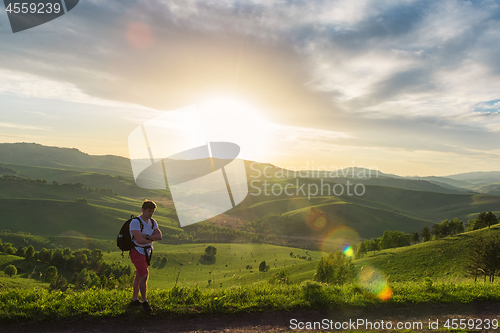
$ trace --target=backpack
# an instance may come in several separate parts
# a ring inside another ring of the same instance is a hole
[[[122,226],[117,237],[117,245],[122,252],[122,258],[124,251],[129,251],[137,245],[131,240],[130,230],[129,226],[133,219],[138,219],[140,223],[141,233],[144,228],[144,225],[141,219],[132,215]],[[148,256],[146,256],[146,260],[149,267],[152,254],[152,249]],[[154,219],[151,219],[154,227],[156,222]],[[151,249],[151,246],[148,246],[144,249]],[[148,251],[145,252],[148,253]]]

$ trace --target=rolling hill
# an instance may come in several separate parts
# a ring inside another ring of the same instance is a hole
[[[295,178],[296,173],[269,164],[245,161],[250,189],[250,193],[242,203],[224,214],[241,222],[231,225],[236,228],[244,228],[245,223],[275,215],[283,217],[270,219],[278,224],[272,228],[279,236],[323,238],[334,228],[345,227],[354,230],[361,239],[381,236],[385,230],[420,231],[422,227],[457,217],[465,222],[483,211],[500,212],[500,196],[464,192],[458,187],[466,180],[455,180],[448,188],[436,185],[432,181],[402,178],[397,176],[379,173],[380,177],[364,178],[317,178],[326,175],[315,172],[314,178]],[[168,191],[142,189],[136,185],[131,175],[129,159],[113,156],[91,156],[75,149],[47,147],[36,144],[0,144],[0,175],[46,180],[46,183],[0,180],[0,211],[9,218],[0,222],[0,229],[8,229],[50,236],[55,236],[72,231],[95,238],[114,237],[118,225],[131,214],[138,214],[141,201],[147,198],[155,200],[160,204],[156,216],[162,226],[172,228],[171,233],[178,233],[175,209]],[[327,195],[316,194],[308,197],[307,193],[297,191],[300,186],[321,188],[326,182],[331,186],[346,186],[347,180],[352,184],[363,184],[363,195],[336,195],[332,192]],[[324,213],[328,221],[319,231],[307,225],[307,216],[313,208]],[[262,192],[264,181],[268,182],[268,189],[288,186],[294,194]],[[8,222],[10,218],[22,222],[14,227]],[[87,199],[88,205],[75,203],[78,198]],[[367,171],[356,167],[354,175]],[[11,207],[22,207],[19,212]],[[443,178],[438,178],[438,182],[444,182]],[[345,171],[338,171],[339,176]]]
[[[128,158],[110,155],[100,156],[95,156],[84,153],[74,148],[65,148],[44,146],[36,143],[0,143],[0,162],[24,165],[49,167],[63,169],[69,169],[109,173],[127,176],[132,176],[130,162]]]
[[[475,237],[480,236],[484,238],[500,235],[500,225],[497,224],[491,227],[464,233],[458,235],[447,237],[434,241],[422,243],[410,246],[380,251],[375,254],[371,252],[365,258],[354,261],[358,267],[365,266],[372,266],[384,273],[389,279],[389,281],[419,281],[426,277],[432,278],[433,281],[440,280],[468,280],[472,280],[467,276],[464,266],[465,261],[468,255],[468,242]]]

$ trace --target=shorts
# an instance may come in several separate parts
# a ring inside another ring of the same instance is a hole
[[[148,274],[148,266],[146,260],[146,256],[139,253],[136,249],[132,249],[130,252],[130,258],[136,269],[138,276],[142,276],[143,275]]]

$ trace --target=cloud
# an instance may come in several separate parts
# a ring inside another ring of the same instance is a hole
[[[50,130],[52,129],[44,127],[27,125],[15,123],[10,123],[0,122],[0,127],[7,128],[11,128],[25,130],[43,130],[45,131]]]
[[[483,103],[499,99],[500,86],[500,7],[492,1],[358,1],[215,1],[110,1],[83,1],[68,15],[42,27],[52,34],[31,34],[1,35],[0,66],[0,92],[59,99],[106,106],[138,105],[150,109],[170,110],[199,102],[219,94],[229,94],[248,101],[267,112],[268,120],[287,126],[334,134],[310,139],[319,143],[387,149],[451,151],[467,154],[472,150],[498,150],[498,117],[486,118],[475,111]],[[147,38],[148,43],[133,43],[142,37]]]

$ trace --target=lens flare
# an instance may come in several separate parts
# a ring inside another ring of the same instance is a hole
[[[311,206],[311,204],[307,199],[303,198],[291,198],[288,202],[287,207],[287,211],[290,211],[300,209]]]
[[[326,213],[320,210],[313,207],[312,207],[306,217],[306,223],[308,227],[315,231],[318,231],[324,229],[327,224],[328,221]]]
[[[343,253],[348,257],[352,257],[354,255],[354,251],[352,247],[350,246],[348,246],[344,248]]]
[[[79,232],[75,231],[67,231],[62,233],[60,236],[63,237],[67,237],[67,241],[69,246],[75,248],[89,248],[89,242],[87,237],[83,234]]]
[[[141,22],[133,22],[128,25],[126,33],[126,38],[131,46],[137,49],[149,49],[153,45],[155,40],[152,30],[149,25]]]
[[[357,275],[357,281],[362,288],[366,291],[374,295],[378,298],[383,301],[389,300],[392,296],[392,290],[387,284],[385,277],[376,269],[370,266],[363,266],[359,271]]]
[[[330,230],[323,240],[321,250],[325,252],[334,252],[338,250],[344,251],[348,246],[349,248],[352,244],[356,244],[360,242],[359,234],[354,230],[346,226],[340,226],[331,230]]]

